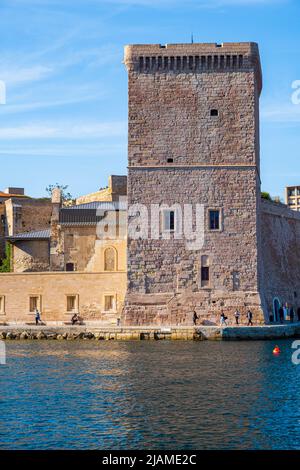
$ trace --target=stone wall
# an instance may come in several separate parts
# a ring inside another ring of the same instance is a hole
[[[126,239],[107,240],[97,239],[96,228],[95,226],[67,226],[65,227],[61,227],[61,238],[63,243],[64,261],[65,265],[68,263],[73,263],[76,270],[80,271],[95,272],[104,271],[104,253],[107,248],[111,247],[115,250],[116,256],[116,270],[122,271],[126,271]]]
[[[46,322],[69,322],[72,314],[67,312],[67,295],[78,296],[79,313],[84,320],[110,321],[116,324],[116,318],[120,315],[125,294],[126,284],[126,273],[59,273],[47,272],[49,273],[0,274],[0,295],[5,297],[5,312],[0,314],[0,322],[34,322],[34,313],[29,313],[29,296],[40,296],[40,306],[42,320]],[[112,312],[105,312],[104,305],[104,295],[116,295],[116,310]]]
[[[15,235],[19,233],[50,228],[52,205],[50,200],[38,199],[20,199],[16,201],[12,199],[5,201],[7,225],[7,234],[10,236]]]
[[[93,193],[79,197],[76,201],[76,204],[85,204],[90,202],[99,201],[114,201],[118,200],[120,196],[126,196],[127,192],[127,176],[110,175],[109,178],[108,187]]]
[[[214,44],[129,46],[125,50],[125,61],[129,74],[129,145],[128,204],[144,204],[150,214],[150,204],[179,205],[182,210],[185,204],[202,204],[204,208],[204,245],[196,250],[189,250],[184,240],[164,240],[161,233],[158,239],[134,239],[128,236],[128,292],[124,314],[126,324],[183,323],[191,322],[194,308],[204,321],[217,322],[222,309],[231,316],[237,307],[244,311],[249,307],[254,311],[257,323],[264,320],[258,289],[258,266],[260,185],[259,172],[259,118],[258,107],[261,79],[257,45],[237,43],[218,47]],[[213,232],[208,229],[208,209],[219,209],[221,216],[221,230]],[[210,286],[203,287],[200,282],[201,260],[203,256],[209,257],[210,273]],[[129,225],[135,217],[129,217]]]
[[[262,211],[261,216],[262,243],[261,250],[261,289],[262,299],[268,312],[272,312],[273,308],[273,301],[276,297],[283,304],[287,302],[296,308],[300,307],[300,213],[291,210],[284,205],[263,201],[261,207]]]
[[[2,203],[0,203],[0,260],[4,258],[5,256],[5,222],[6,218],[5,217],[5,205]]]
[[[41,271],[49,271],[50,267],[49,246],[49,240],[26,240],[24,241],[19,241],[12,244],[12,269],[14,273]]]

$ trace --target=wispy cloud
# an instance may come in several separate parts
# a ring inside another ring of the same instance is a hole
[[[262,107],[261,112],[261,117],[262,121],[266,122],[289,123],[300,123],[300,105],[295,105],[291,103],[289,104],[282,104],[278,103],[276,104]]]
[[[116,122],[102,122],[80,123],[61,122],[56,124],[52,123],[40,125],[35,123],[13,127],[4,127],[0,128],[0,140],[25,139],[70,139],[103,138],[109,138],[126,137],[127,129],[127,123],[122,121],[118,121]]]
[[[1,80],[4,80],[8,85],[12,85],[21,84],[25,82],[29,82],[38,81],[49,77],[50,74],[53,73],[53,68],[51,67],[36,65],[25,67],[18,67],[0,63],[0,74]]]

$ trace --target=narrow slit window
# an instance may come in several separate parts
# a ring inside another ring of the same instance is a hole
[[[210,283],[210,261],[209,256],[203,255],[205,256],[201,256],[201,287],[208,287]]]
[[[209,229],[212,230],[220,230],[220,211],[218,210],[209,210]]]
[[[168,232],[172,232],[175,231],[175,211],[173,210],[167,210],[163,211],[163,230]]]

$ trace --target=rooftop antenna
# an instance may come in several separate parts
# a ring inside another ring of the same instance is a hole
[[[191,35],[191,44],[195,43],[194,42],[193,32]]]

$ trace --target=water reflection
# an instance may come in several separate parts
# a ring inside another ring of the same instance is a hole
[[[0,410],[1,414],[0,433],[0,448],[37,449],[81,448],[120,449],[126,448],[187,449],[234,449],[260,448],[300,449],[299,399],[297,387],[299,379],[300,368],[291,363],[291,341],[283,341],[279,344],[283,352],[278,358],[272,355],[273,342],[49,342],[7,342],[8,364],[0,367],[1,385]]]

